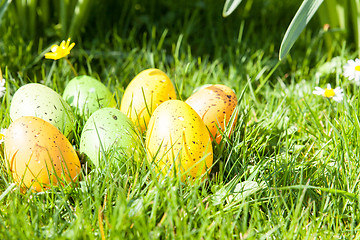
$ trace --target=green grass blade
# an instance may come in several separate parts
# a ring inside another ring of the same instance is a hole
[[[80,33],[82,27],[85,25],[88,18],[90,9],[94,2],[95,1],[88,0],[84,0],[82,1],[78,1],[74,9],[73,16],[69,27],[68,34],[71,37],[73,37]]]
[[[1,26],[1,22],[2,18],[8,7],[11,2],[11,0],[6,0],[0,7],[0,24]]]
[[[311,19],[314,14],[320,6],[323,1],[324,0],[304,0],[302,4],[298,10],[295,16],[289,26],[282,41],[280,48],[279,55],[279,60],[281,60],[286,56],[297,39],[302,31],[306,26]]]
[[[241,2],[243,0],[226,0],[225,4],[224,5],[223,11],[222,13],[223,17],[227,17],[228,16],[234,11]]]
[[[0,196],[0,202],[16,187],[16,184],[15,183],[11,183],[6,189]]]
[[[318,187],[314,186],[306,185],[292,185],[294,186],[289,186],[276,188],[277,190],[281,190],[298,189],[316,189],[320,190],[324,192],[330,193],[335,195],[339,195],[347,198],[352,200],[356,200],[357,199],[357,195],[353,193],[352,193],[342,190],[331,188]]]
[[[358,56],[360,56],[360,2],[355,0],[353,0],[350,5],[351,7],[351,14],[352,12],[351,18],[354,30],[355,39],[356,49],[357,47]]]

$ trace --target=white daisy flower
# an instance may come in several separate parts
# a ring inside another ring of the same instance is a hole
[[[348,59],[347,64],[344,65],[344,71],[343,75],[349,79],[350,80],[354,80],[355,84],[360,85],[360,59],[356,58],[354,62],[354,60],[349,60]]]
[[[5,141],[5,137],[6,131],[8,129],[1,129],[0,132],[0,144],[1,144]]]
[[[4,96],[6,90],[5,85],[5,79],[1,79],[0,82],[0,99],[3,95]]]
[[[330,84],[327,84],[327,87],[324,89],[323,89],[319,87],[315,87],[315,89],[313,92],[313,94],[320,95],[329,99],[332,99],[337,102],[341,102],[342,101],[344,96],[343,89],[339,87],[337,87],[334,89],[332,89]]]

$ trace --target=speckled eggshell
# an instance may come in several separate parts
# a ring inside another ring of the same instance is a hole
[[[94,78],[84,75],[73,78],[66,86],[63,93],[63,99],[69,103],[71,107],[77,108],[79,115],[87,117],[97,110],[101,108],[108,107],[116,107],[116,102],[113,95],[107,87],[103,83],[99,81]]]
[[[158,170],[165,174],[181,173],[182,177],[190,176],[194,178],[201,176],[210,171],[213,161],[213,153],[211,139],[205,125],[199,116],[189,105],[182,101],[178,100],[169,100],[159,106],[154,112],[149,122],[148,129],[146,133],[146,148],[148,160],[155,163]]]
[[[224,131],[229,122],[237,104],[237,99],[236,95],[232,89],[224,85],[218,84],[213,85],[206,85],[202,88],[201,88],[189,97],[185,102],[191,106],[199,115],[209,130],[213,139],[218,143],[220,143],[222,136],[218,128]],[[236,123],[234,120],[228,135],[230,135]]]
[[[128,116],[141,131],[141,133],[145,131],[151,115],[156,108],[162,103],[168,100],[172,99],[176,99],[176,94],[175,89],[171,81],[166,74],[162,71],[158,69],[148,69],[139,73],[129,84],[125,90],[123,97],[122,97],[120,110]]]
[[[59,129],[67,138],[73,129],[74,117],[70,108],[70,107],[63,99],[59,94],[50,88],[44,85],[36,83],[29,83],[19,88],[15,93],[12,100],[10,108],[10,118],[14,121],[19,118],[25,116],[33,116],[38,117],[49,122]]]
[[[120,154],[120,157],[130,158],[133,154],[137,154],[139,143],[139,138],[135,131],[135,127],[131,121],[127,116],[117,109],[111,108],[104,108],[98,110],[91,115],[85,125],[82,132],[80,142],[80,153],[85,153],[90,160],[96,167],[100,167],[103,153],[109,153],[109,151],[116,151],[115,157],[119,159],[117,154]]]
[[[7,130],[4,143],[5,159],[15,181],[20,184],[23,190],[30,189],[39,192],[48,189],[52,185],[56,186],[61,183],[62,185],[73,182],[77,180],[81,170],[81,166],[77,154],[68,140],[58,129],[48,122],[40,118],[29,116],[18,118],[18,119],[11,123]]]

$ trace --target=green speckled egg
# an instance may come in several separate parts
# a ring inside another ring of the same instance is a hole
[[[33,116],[38,117],[49,122],[59,129],[67,138],[71,132],[73,128],[74,121],[74,117],[70,107],[63,99],[59,94],[50,88],[44,85],[36,83],[29,83],[19,88],[15,93],[12,100],[10,108],[10,116],[12,121],[24,116]]]
[[[99,81],[94,78],[85,75],[73,78],[67,85],[63,93],[63,98],[73,107],[78,108],[78,113],[82,116],[89,116],[98,109],[106,107],[116,107],[116,102],[113,95],[107,87],[103,83]]]
[[[97,167],[101,166],[102,153],[116,154],[112,156],[116,159],[127,159],[138,154],[139,138],[135,131],[135,127],[129,118],[119,110],[114,108],[102,108],[93,113],[86,122],[81,135],[80,144],[80,153],[85,153],[92,163]]]
[[[179,100],[169,100],[160,105],[151,116],[146,134],[146,148],[148,160],[156,164],[156,169],[166,174],[180,173],[183,177],[190,176],[194,178],[201,176],[209,171],[213,162],[213,153],[211,139],[208,131],[204,123],[196,112],[187,104]]]

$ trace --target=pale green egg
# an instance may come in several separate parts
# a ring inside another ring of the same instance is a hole
[[[113,95],[107,87],[101,82],[89,76],[83,75],[74,78],[69,82],[65,88],[63,93],[63,97],[72,107],[77,108],[79,115],[87,117],[89,116],[97,110],[101,108],[108,107],[116,107],[116,102]]]
[[[70,106],[66,103],[60,95],[52,89],[44,85],[36,83],[29,83],[19,88],[15,93],[12,100],[10,108],[10,116],[12,121],[24,116],[32,116],[37,117],[49,122],[59,129],[67,138],[73,129],[74,119]]]
[[[135,130],[134,124],[132,122],[128,117],[119,110],[114,108],[104,108],[98,110],[91,115],[84,126],[81,136],[80,143],[80,153],[85,153],[91,162],[97,167],[101,167],[105,163],[105,159],[111,161],[113,160],[121,162],[139,156],[139,152],[140,140]]]

